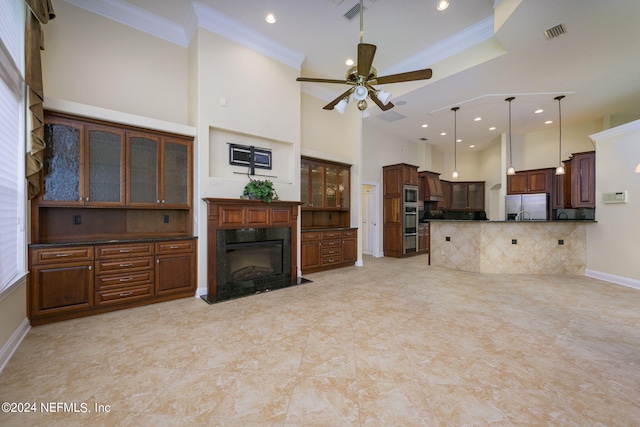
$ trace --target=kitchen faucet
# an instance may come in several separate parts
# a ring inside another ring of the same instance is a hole
[[[519,217],[520,217],[519,221],[531,221],[531,215],[529,212],[522,210],[516,214],[516,220],[517,222]],[[528,220],[526,217],[528,214]]]

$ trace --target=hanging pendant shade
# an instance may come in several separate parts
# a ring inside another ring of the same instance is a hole
[[[459,176],[457,169],[457,111],[461,108],[459,107],[454,107],[451,109],[454,113],[454,137],[453,141],[454,145],[454,170],[452,174],[452,178],[457,179]]]
[[[509,97],[504,100],[509,102],[509,166],[507,170],[507,175],[515,175],[515,168],[513,167],[512,154],[512,130],[511,126],[512,122],[511,117],[511,102],[516,98],[514,97]]]
[[[566,96],[560,96],[553,98],[558,101],[559,119],[559,164],[556,170],[556,175],[565,175],[565,170],[564,166],[562,162],[562,125],[561,104],[561,100]]]

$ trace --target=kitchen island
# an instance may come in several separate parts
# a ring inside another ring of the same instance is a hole
[[[483,273],[577,275],[584,275],[586,263],[586,227],[596,221],[506,221],[430,220],[431,242],[431,265],[460,270]]]

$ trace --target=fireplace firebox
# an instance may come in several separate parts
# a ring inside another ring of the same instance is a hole
[[[210,304],[231,299],[282,288],[307,282],[304,278],[297,278],[297,219],[300,202],[276,201],[268,204],[258,200],[214,199],[204,199],[208,206],[207,259],[208,279],[207,294],[201,297]]]

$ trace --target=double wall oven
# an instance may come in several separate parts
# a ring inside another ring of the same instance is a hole
[[[415,253],[417,250],[418,236],[417,238],[418,224],[418,187],[406,185],[403,188],[403,240],[403,253]]]

